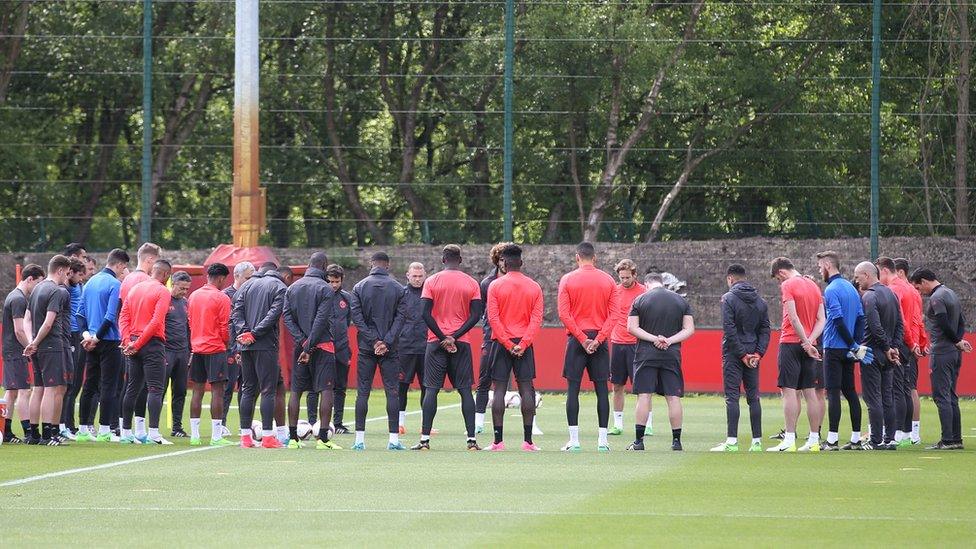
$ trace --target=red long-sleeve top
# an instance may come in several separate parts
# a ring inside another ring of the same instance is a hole
[[[231,308],[231,300],[226,294],[213,285],[208,283],[195,291],[188,297],[188,314],[191,336],[191,349],[193,353],[202,354],[214,354],[226,352],[229,338],[229,323]]]
[[[637,343],[637,338],[628,332],[627,325],[627,320],[634,301],[647,290],[645,286],[639,283],[635,283],[629,288],[625,288],[621,285],[617,285],[618,299],[618,306],[616,310],[616,315],[611,336],[611,343],[618,344],[633,344]]]
[[[138,352],[151,338],[156,337],[165,342],[165,320],[171,301],[171,293],[164,285],[154,278],[150,278],[137,284],[130,289],[123,303],[119,318],[119,322],[123,343],[129,343],[135,336],[134,347]]]
[[[487,316],[492,332],[492,337],[510,351],[514,346],[513,339],[520,338],[519,345],[525,349],[529,348],[541,329],[544,309],[542,289],[538,283],[517,270],[500,277],[490,284],[487,297]]]
[[[146,272],[139,270],[131,272],[122,280],[119,292],[120,301],[124,303],[129,293],[134,286],[147,280],[151,277]]]
[[[908,282],[900,278],[894,278],[888,286],[896,296],[898,300],[902,316],[904,328],[904,340],[910,349],[917,345],[923,349],[929,345],[928,337],[922,317],[922,301],[919,292]]]
[[[584,331],[598,331],[595,340],[601,343],[609,337],[614,323],[614,312],[617,308],[618,297],[614,280],[609,274],[597,269],[592,265],[582,265],[577,269],[563,276],[559,283],[558,296],[558,314],[568,333],[582,343],[589,339]]]

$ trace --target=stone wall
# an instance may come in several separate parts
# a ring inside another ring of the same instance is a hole
[[[771,319],[774,326],[778,326],[781,313],[778,285],[768,276],[768,261],[778,255],[791,257],[803,273],[817,276],[814,254],[831,248],[841,254],[845,274],[851,275],[855,263],[867,257],[870,245],[866,239],[820,240],[792,240],[768,238],[751,238],[735,240],[666,242],[650,244],[598,244],[599,267],[609,271],[622,258],[633,258],[643,271],[653,266],[668,271],[687,282],[688,297],[700,327],[720,327],[719,298],[725,290],[725,270],[730,262],[744,263],[761,293],[770,303]],[[886,238],[881,241],[881,254],[896,257],[909,257],[913,266],[925,265],[934,269],[944,283],[958,292],[963,299],[971,328],[976,316],[976,241],[945,238]],[[526,246],[524,271],[541,283],[546,297],[546,325],[557,325],[556,290],[560,276],[574,267],[574,247],[569,245]],[[432,246],[409,245],[386,248],[393,262],[393,271],[402,281],[408,263],[419,260],[431,270],[440,265],[440,248]],[[368,273],[368,257],[375,249],[327,249],[332,260],[347,268],[347,288]],[[14,265],[35,262],[45,265],[51,254],[9,253],[0,255],[0,288],[5,294],[13,287]],[[491,270],[486,256],[491,245],[466,245],[464,249],[464,269],[479,280]],[[178,264],[202,264],[211,250],[166,251],[166,257]],[[311,249],[274,249],[280,261],[290,265],[305,265]],[[95,254],[101,265],[105,254]]]

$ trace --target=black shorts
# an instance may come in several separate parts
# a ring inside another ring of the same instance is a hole
[[[593,382],[603,382],[609,379],[610,362],[607,342],[602,342],[593,354],[587,354],[582,345],[574,336],[568,336],[563,373],[564,378],[577,382],[582,381],[584,370],[588,375],[589,379]],[[595,331],[586,335],[591,338],[597,336]]]
[[[196,383],[215,383],[228,381],[228,355],[225,351],[221,353],[207,354],[193,354],[190,365],[190,380]]]
[[[855,360],[847,356],[848,351],[844,349],[825,349],[823,355],[823,359],[825,382],[825,388],[829,390],[839,389],[844,390],[855,390],[854,376],[855,368]]]
[[[917,390],[919,373],[918,364],[918,359],[914,353],[909,352],[907,364],[904,364],[907,389],[911,391],[913,390]]]
[[[680,367],[680,362],[676,361],[670,363],[658,360],[654,361],[643,361],[636,363],[633,380],[633,394],[645,394],[656,393],[661,395],[682,397],[684,392],[683,377]]]
[[[317,393],[333,389],[336,377],[336,363],[335,354],[317,349],[311,353],[309,362],[303,364],[296,361],[292,370],[291,391],[301,393],[310,391]]]
[[[3,387],[7,390],[22,390],[31,388],[30,379],[30,365],[28,359],[22,356],[14,356],[3,358]],[[9,407],[14,403],[8,403]]]
[[[612,384],[617,385],[625,385],[629,379],[632,383],[634,374],[634,358],[637,344],[615,343],[611,343],[610,368],[610,379]]]
[[[415,378],[422,383],[423,377],[425,354],[403,354],[399,356],[399,382],[408,384],[412,383]]]
[[[778,358],[778,375],[777,386],[781,388],[787,388],[799,390],[817,388],[818,378],[822,379],[823,367],[805,352],[800,343],[780,343]]]
[[[440,389],[444,386],[445,376],[449,379],[453,387],[460,390],[469,390],[473,384],[473,368],[471,348],[470,344],[458,341],[456,345],[457,349],[455,353],[449,353],[440,347],[439,342],[428,342],[425,356],[424,373],[424,387]]]
[[[70,384],[73,376],[73,364],[69,347],[65,347],[59,350],[38,351],[32,358],[34,378],[34,387],[54,387]]]
[[[490,347],[492,378],[495,382],[508,382],[513,372],[517,381],[531,381],[535,379],[536,373],[534,354],[534,348],[530,346],[521,357],[515,357],[499,342],[493,341]]]

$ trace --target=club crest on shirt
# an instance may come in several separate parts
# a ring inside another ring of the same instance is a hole
[[[347,305],[345,301],[343,300],[344,301],[340,301],[339,307],[343,309],[347,308]]]

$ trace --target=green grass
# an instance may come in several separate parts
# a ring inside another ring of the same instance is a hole
[[[715,396],[685,398],[684,454],[672,453],[664,403],[655,399],[655,436],[647,439],[647,453],[622,452],[631,437],[632,421],[629,410],[624,437],[611,437],[612,454],[596,453],[595,400],[584,395],[581,422],[582,454],[558,453],[566,438],[563,395],[546,395],[540,413],[542,454],[525,454],[516,450],[521,431],[517,411],[507,414],[508,452],[496,454],[465,452],[459,408],[440,410],[431,453],[387,452],[383,419],[368,423],[367,452],[274,451],[227,448],[201,451],[0,487],[2,546],[67,545],[97,546],[410,545],[592,545],[773,545],[972,546],[976,535],[976,461],[972,451],[934,453],[915,447],[904,451],[818,454],[712,454],[706,450],[724,439],[724,403]],[[151,455],[188,450],[185,438],[166,448],[77,443],[67,448],[0,446],[0,482]],[[938,422],[932,401],[923,402],[923,438],[929,443],[938,438]],[[767,435],[781,426],[780,400],[764,398]],[[976,434],[971,427],[976,403],[963,402],[964,432]],[[414,443],[420,417],[411,414],[404,443]],[[370,417],[382,416],[381,396],[373,394]],[[456,393],[441,394],[440,406],[457,405]],[[743,413],[742,434],[748,442],[747,413]],[[346,448],[353,442],[350,435],[337,438]],[[418,409],[414,392],[409,410]]]

